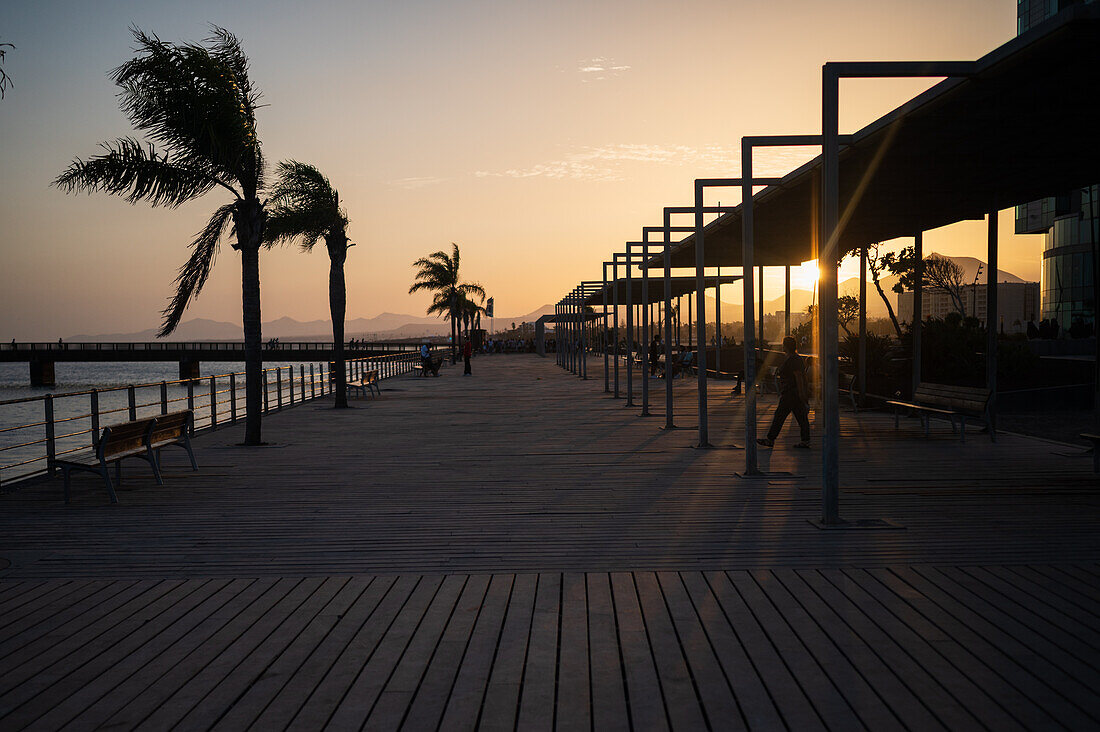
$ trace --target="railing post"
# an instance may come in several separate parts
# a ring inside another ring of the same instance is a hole
[[[162,415],[168,413],[167,383],[163,380],[160,385],[160,391],[161,413]]]
[[[310,398],[312,399],[316,398],[316,385],[314,365],[313,363],[310,363],[310,390],[311,394]]]
[[[283,406],[282,390],[281,367],[276,367],[276,395],[277,409],[281,410]]]
[[[299,367],[299,371],[301,387],[301,396],[300,401],[305,401],[306,399],[305,379],[304,370],[304,365],[300,363]]]
[[[187,402],[188,408],[194,416],[195,407],[194,402],[194,380],[187,380]],[[194,425],[196,420],[192,417],[191,424],[191,434],[194,434]]]
[[[47,472],[53,475],[56,455],[55,430],[53,394],[47,394],[44,401],[44,417],[46,432]]]
[[[269,400],[267,376],[267,371],[265,368],[262,372],[262,378],[261,382],[263,394],[263,412],[266,413],[269,411]]]
[[[217,410],[216,377],[212,375],[210,378],[210,408],[211,430],[216,429],[217,423]]]
[[[236,379],[235,373],[230,373],[230,399],[231,421],[235,423],[237,419]]]
[[[136,399],[135,388],[132,384],[127,387],[128,397],[128,409],[130,422],[137,419],[136,410]]]
[[[90,395],[90,412],[92,435],[92,447],[98,448],[100,433],[99,395],[98,389],[92,388]]]
[[[293,367],[291,364],[288,368],[288,376],[289,398],[289,404],[292,406],[294,403],[294,374]]]

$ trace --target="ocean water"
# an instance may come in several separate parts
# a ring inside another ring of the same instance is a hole
[[[134,412],[138,418],[159,415],[166,405],[169,412],[193,407],[197,429],[208,426],[215,415],[219,424],[229,420],[234,396],[229,388],[234,384],[238,419],[244,415],[244,364],[229,362],[202,363],[200,367],[201,376],[190,388],[185,384],[167,384],[162,391],[161,382],[178,381],[178,366],[175,362],[149,363],[57,363],[55,369],[56,385],[52,387],[30,387],[27,363],[0,363],[0,485],[43,471],[46,466],[46,395],[53,394],[56,456],[87,454],[91,452],[92,412],[93,399],[98,399],[99,428],[130,420],[130,385],[134,385]],[[275,408],[281,394],[284,405],[290,403],[293,388],[293,402],[301,401],[303,375],[307,397],[311,392],[309,363],[284,364],[267,363],[267,396],[270,407]],[[314,388],[320,393],[320,364],[314,364]],[[236,372],[235,383],[227,375]],[[211,397],[211,376],[215,394]],[[289,375],[293,368],[293,386]]]

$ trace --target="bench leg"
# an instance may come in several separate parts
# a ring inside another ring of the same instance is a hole
[[[193,471],[198,471],[197,463],[193,451],[189,438],[186,435],[182,446],[187,452]]]
[[[118,504],[119,502],[110,477],[110,471],[104,466],[102,474],[103,475],[111,504]],[[120,475],[122,474],[117,469],[119,464],[116,464],[116,471]]]

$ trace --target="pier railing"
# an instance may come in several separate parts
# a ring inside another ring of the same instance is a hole
[[[194,411],[194,432],[215,430],[243,419],[245,415],[244,372],[239,371],[196,378],[99,388],[0,401],[0,486],[8,487],[13,483],[52,472],[54,460],[63,456],[70,460],[77,453],[91,454],[103,428],[115,424],[186,409]],[[331,363],[304,363],[262,369],[263,413],[273,412],[307,401],[331,395],[335,388]],[[380,380],[410,372],[420,361],[420,353],[406,351],[345,361],[348,379],[361,378],[368,371],[377,369]],[[440,350],[433,347],[433,356],[439,357]]]
[[[0,353],[13,351],[20,352],[27,351],[44,354],[75,351],[169,352],[190,351],[245,352],[244,342],[234,341],[202,341],[108,342],[11,342],[0,345]],[[375,342],[355,340],[348,342],[344,348],[354,351],[366,351],[382,353],[393,353],[416,352],[419,348],[419,342]],[[264,351],[283,351],[290,352],[303,351],[334,350],[334,343],[330,341],[310,341],[280,342],[269,340],[261,344]]]

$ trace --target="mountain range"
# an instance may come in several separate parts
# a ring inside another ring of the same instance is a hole
[[[371,318],[353,318],[345,322],[345,337],[380,341],[431,336],[450,335],[449,323],[439,318],[386,312]],[[170,341],[237,341],[242,339],[242,326],[236,323],[198,318],[182,322],[172,334],[163,340]],[[278,338],[285,340],[331,340],[331,322],[327,320],[297,321],[289,316],[262,323],[263,339]],[[155,327],[141,331],[126,333],[80,334],[65,337],[70,342],[148,342],[157,340]],[[495,318],[504,327],[514,323],[533,322],[543,315],[554,313],[554,305],[547,305],[522,316]],[[487,327],[489,323],[483,318],[482,325]]]

